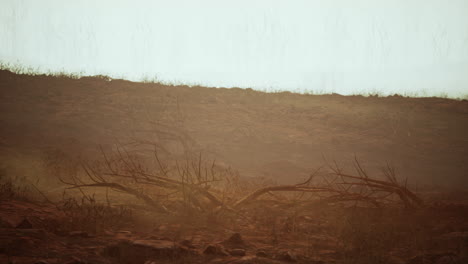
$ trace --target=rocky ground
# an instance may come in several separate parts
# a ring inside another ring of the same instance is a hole
[[[267,222],[267,217],[261,218],[261,213],[254,217],[230,219],[237,223],[208,221],[202,224],[194,218],[178,217],[170,220],[155,216],[150,226],[139,218],[139,213],[135,212],[134,218],[117,228],[108,226],[100,230],[92,229],[84,225],[69,226],[70,216],[61,206],[6,199],[0,203],[0,263],[44,263],[126,263],[130,264],[171,263],[245,263],[354,263],[463,264],[468,260],[468,206],[460,204],[443,205],[412,212],[405,212],[390,210],[373,211],[335,207],[317,207],[314,211],[303,213],[292,221],[272,213],[269,217],[276,220]]]

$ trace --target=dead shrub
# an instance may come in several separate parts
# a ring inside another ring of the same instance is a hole
[[[66,198],[58,205],[58,209],[63,213],[65,217],[60,226],[61,231],[83,231],[92,234],[97,234],[105,231],[116,230],[129,226],[133,221],[133,212],[130,208],[123,206],[112,206],[109,204],[100,203],[92,196],[84,196],[80,199],[73,197]]]
[[[0,167],[0,201],[16,199],[17,200],[30,200],[31,196],[30,189],[28,186],[24,185],[23,179],[19,177],[10,177],[7,173],[6,169]]]

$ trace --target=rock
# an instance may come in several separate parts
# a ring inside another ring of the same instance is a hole
[[[209,260],[211,261],[207,263],[210,264],[230,264],[233,260],[237,260],[235,259],[228,258],[228,259],[225,257],[216,257],[216,258]]]
[[[70,260],[64,263],[65,264],[86,264],[88,263],[84,261],[77,257],[73,256],[72,259],[73,260]]]
[[[25,218],[15,227],[18,229],[32,229],[33,227],[32,223],[26,218]]]
[[[192,242],[191,240],[185,239],[186,240],[182,240],[180,243],[181,245],[186,247],[189,248],[194,249],[195,247]]]
[[[68,236],[73,237],[77,237],[86,238],[90,237],[88,233],[83,231],[73,231],[68,233]]]
[[[239,244],[243,244],[244,242],[240,234],[239,233],[235,233],[227,240],[225,241],[228,243]]]
[[[208,245],[203,252],[203,254],[208,255],[226,256],[230,255],[228,253],[222,245],[218,244],[215,245]]]
[[[126,239],[131,239],[132,236],[132,232],[130,231],[119,231],[115,233],[116,238],[119,239],[128,240]]]
[[[245,256],[241,258],[228,263],[231,264],[282,264],[283,262],[278,261],[270,259],[254,256]]]
[[[160,231],[164,231],[168,230],[168,226],[164,225],[162,225],[158,227],[159,232]]]
[[[282,251],[278,253],[275,258],[282,261],[291,262],[296,262],[297,260],[297,255],[290,251]]]
[[[36,264],[48,264],[50,263],[44,260],[40,260],[33,263]]]
[[[247,247],[247,243],[243,240],[242,236],[238,233],[234,233],[231,237],[221,243],[222,244],[227,247],[232,248],[244,249]]]
[[[135,240],[133,243],[133,245],[143,247],[154,249],[162,251],[167,250],[172,250],[177,245],[173,242],[168,240]]]
[[[230,255],[235,256],[244,256],[246,255],[246,251],[243,249],[231,249],[233,250],[229,250]]]
[[[125,240],[107,247],[104,251],[104,255],[117,259],[123,263],[144,263],[150,259],[159,258],[174,258],[196,254],[196,252],[188,249],[172,241],[166,240],[137,240],[133,241]]]
[[[311,264],[326,264],[326,262],[319,260],[310,260],[306,263]]]
[[[256,256],[246,256],[236,260],[229,263],[232,264],[249,264],[258,263],[257,258]]]
[[[258,252],[257,250],[256,256],[259,257],[266,257],[264,258],[268,257],[268,255],[265,251],[259,250]]]

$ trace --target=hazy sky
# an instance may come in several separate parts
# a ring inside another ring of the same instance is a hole
[[[162,81],[222,87],[249,87],[260,90],[279,90],[329,92],[345,94],[375,91],[386,93],[418,93],[424,95],[439,95],[444,92],[453,97],[468,95],[468,0],[235,0],[166,0],[119,1],[113,0],[66,1],[60,0],[0,0],[0,62],[18,64],[46,71],[82,72],[86,75],[104,74],[117,78],[136,80],[157,78]]]

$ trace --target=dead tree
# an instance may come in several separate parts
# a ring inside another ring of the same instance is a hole
[[[254,190],[240,198],[236,196],[219,198],[222,191],[215,187],[217,183],[228,180],[231,172],[227,169],[219,168],[214,161],[209,162],[200,154],[196,155],[188,155],[185,160],[163,160],[158,153],[159,148],[152,142],[153,149],[150,153],[152,157],[153,168],[149,168],[144,160],[149,156],[142,156],[139,149],[130,150],[122,145],[116,148],[114,154],[110,156],[101,149],[103,160],[99,166],[94,166],[83,164],[84,177],[73,177],[69,180],[61,180],[72,189],[77,189],[83,192],[83,188],[105,188],[131,195],[158,211],[164,213],[170,212],[167,206],[176,200],[192,210],[203,212],[208,210],[225,209],[236,211],[242,210],[246,206],[266,194],[272,194],[276,192],[291,192],[305,194],[311,194],[314,199],[319,199],[331,202],[341,202],[350,201],[367,203],[378,208],[390,203],[395,203],[395,197],[407,208],[423,207],[423,201],[405,185],[398,182],[394,168],[388,165],[382,169],[384,179],[371,178],[356,158],[354,162],[357,175],[343,172],[335,162],[332,166],[328,165],[329,173],[321,173],[319,168],[304,182],[293,185],[277,185],[265,187]],[[314,181],[319,175],[323,181]],[[149,144],[143,144],[147,150]]]
[[[200,154],[196,157],[188,157],[184,162],[176,161],[171,166],[168,161],[164,161],[159,157],[157,148],[155,147],[153,153],[153,162],[157,165],[152,170],[148,169],[142,160],[132,154],[134,152],[122,147],[117,147],[112,158],[101,149],[103,160],[100,166],[92,166],[88,164],[81,164],[84,172],[84,177],[73,177],[69,180],[60,179],[63,183],[69,186],[68,189],[77,189],[81,191],[84,188],[105,188],[131,195],[145,203],[159,212],[169,212],[163,202],[169,202],[168,197],[178,195],[185,205],[200,211],[204,211],[209,207],[214,207],[224,206],[223,202],[212,192],[208,190],[213,182],[221,181],[230,172],[228,169],[218,168],[214,161],[209,163]],[[145,193],[144,189],[150,189],[153,193],[159,193],[158,198],[151,194]],[[167,199],[161,199],[162,196]]]
[[[387,202],[392,202],[389,197],[397,195],[405,208],[414,208],[423,206],[423,200],[407,188],[407,184],[400,184],[397,179],[395,169],[388,164],[382,170],[385,180],[371,178],[356,157],[354,163],[358,175],[353,175],[345,173],[341,170],[335,162],[333,166],[328,166],[331,172],[321,175],[323,180],[320,184],[312,184],[312,179],[318,174],[319,170],[312,174],[306,182],[294,185],[285,185],[265,187],[254,191],[236,202],[233,206],[235,208],[240,208],[265,194],[273,192],[288,192],[315,193],[320,198],[329,201],[337,202],[350,201],[366,202],[378,207],[380,207]]]

